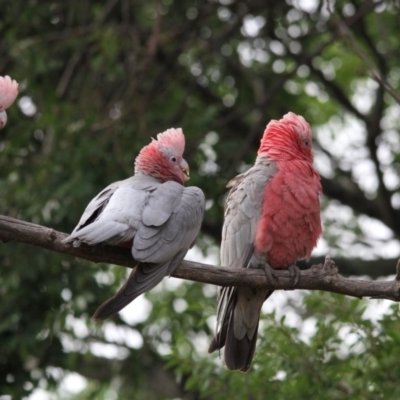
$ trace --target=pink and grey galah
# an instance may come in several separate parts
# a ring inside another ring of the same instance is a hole
[[[114,296],[101,305],[92,317],[97,320],[103,320],[118,312],[141,294],[155,287],[165,276],[169,276],[180,264],[188,251],[194,244],[199,233],[205,210],[205,198],[203,193],[198,187],[184,187],[184,182],[189,179],[189,166],[183,157],[185,138],[182,129],[171,128],[160,134],[148,145],[141,150],[135,161],[135,174],[130,178],[111,184],[102,191],[89,203],[78,224],[69,237],[63,242],[79,246],[81,242],[91,245],[105,244],[125,247],[129,246],[133,257],[137,262],[137,266],[132,271],[127,281]]]
[[[282,119],[270,121],[265,130],[254,166],[228,183],[230,190],[226,203],[221,248],[221,266],[237,268],[264,268],[268,275],[273,278],[272,269],[294,269],[293,264],[299,259],[309,259],[312,251],[322,233],[320,214],[320,196],[322,192],[319,176],[313,166],[312,143],[312,133],[309,125],[304,118],[289,111]],[[217,334],[210,344],[209,353],[225,347],[224,359],[227,367],[232,370],[247,371],[251,365],[255,350],[261,309],[265,300],[272,294],[273,290],[247,287],[226,287],[221,289],[217,310]]]
[[[0,76],[0,131],[6,125],[7,121],[7,114],[5,110],[10,107],[15,100],[18,94],[18,83],[14,80],[7,76],[4,77]]]

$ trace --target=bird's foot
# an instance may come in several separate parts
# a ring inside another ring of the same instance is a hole
[[[301,275],[301,271],[298,266],[294,265],[292,265],[288,267],[289,274],[292,281],[292,286],[296,286],[298,283],[300,279]]]
[[[262,269],[264,272],[267,278],[268,282],[274,285],[277,283],[279,283],[279,279],[278,276],[275,275],[275,270],[266,262],[261,262],[263,263],[258,263],[255,267],[255,268]]]
[[[254,253],[249,263],[248,268],[252,268],[261,269],[263,270],[267,278],[268,282],[274,285],[275,286],[278,282],[279,284],[279,278],[275,274],[275,270],[267,263],[265,255],[264,255],[260,253]]]
[[[279,282],[279,278],[275,275],[275,271],[269,264],[265,262],[262,266],[262,267],[269,282],[275,285],[275,284]]]

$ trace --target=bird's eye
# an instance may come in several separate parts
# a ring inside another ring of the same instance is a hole
[[[175,156],[173,156],[169,159],[173,162],[176,162],[177,160]]]
[[[310,143],[308,139],[304,139],[303,142],[304,146],[308,147]]]

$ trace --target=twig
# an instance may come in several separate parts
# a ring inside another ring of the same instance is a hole
[[[396,280],[400,281],[400,260],[398,260],[396,267]]]
[[[331,13],[333,20],[337,27],[340,34],[347,42],[351,48],[364,64],[368,68],[370,77],[383,86],[386,90],[399,105],[400,103],[400,94],[396,90],[376,69],[374,64],[368,55],[364,51],[357,41],[353,34],[337,12],[331,9],[329,1],[327,4],[327,8]],[[373,3],[375,8],[376,7],[383,2]]]

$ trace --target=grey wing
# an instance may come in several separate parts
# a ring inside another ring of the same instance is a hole
[[[221,247],[221,265],[236,268],[247,268],[254,252],[254,244],[257,224],[261,214],[263,201],[266,185],[276,171],[274,163],[259,157],[255,166],[245,173],[233,179],[228,185],[231,189],[226,202],[225,214]],[[225,359],[230,369],[240,369],[248,364],[254,354],[256,333],[258,327],[259,311],[266,296],[263,290],[257,291],[247,288],[226,287],[221,289],[217,309],[217,335],[211,344],[209,351],[213,351],[224,346],[227,339],[233,338],[236,349],[232,351],[232,344],[225,350]],[[251,308],[247,302],[251,298]],[[234,360],[230,361],[231,354]],[[233,328],[227,328],[232,324]]]
[[[166,182],[154,191],[143,211],[142,219],[135,236],[132,249],[132,255],[140,264],[133,270],[128,280],[115,296],[101,305],[94,315],[94,319],[101,320],[107,318],[120,310],[141,294],[153,288],[166,276],[171,274],[180,264],[189,249],[193,244],[200,230],[205,208],[205,198],[201,190],[195,187],[186,188],[174,182]]]
[[[255,238],[256,226],[261,214],[262,209],[263,197],[268,180],[275,174],[275,167],[274,163],[266,161],[264,162],[260,161],[245,173],[234,178],[228,185],[231,189],[226,202],[221,247],[221,265],[234,268],[246,268],[252,253]]]
[[[117,182],[112,184],[105,189],[89,203],[79,223],[70,236],[64,239],[64,243],[73,242],[75,246],[82,242],[92,245],[102,243],[115,244],[127,242],[133,239],[140,222],[143,210],[152,192],[161,184],[153,179],[146,179],[134,176],[123,181]]]
[[[132,254],[135,259],[142,262],[159,263],[163,263],[171,259],[182,250],[186,249],[186,251],[192,246],[199,232],[204,215],[205,205],[205,198],[203,193],[198,187],[184,187],[174,182],[166,182],[159,187],[152,195],[148,203],[143,211],[142,219],[134,239],[132,250]]]
[[[118,188],[121,182],[114,182],[104,189],[95,197],[90,201],[80,219],[77,225],[74,229],[72,233],[73,233],[79,230],[83,227],[97,218],[107,204],[110,199],[115,192]]]
[[[255,238],[256,227],[262,211],[263,195],[268,181],[275,173],[275,164],[266,161],[258,163],[244,174],[239,175],[230,181],[228,185],[231,189],[226,200],[224,222],[222,233],[221,252],[221,266],[236,268],[247,268],[249,262],[252,255]],[[236,288],[230,287],[221,289],[217,312],[218,321],[222,322],[231,307]]]
[[[166,276],[170,275],[180,264],[189,249],[193,245],[200,230],[205,208],[205,198],[203,193],[199,188],[193,187],[186,188],[174,182],[166,182],[157,189],[143,211],[143,217],[134,239],[132,250],[133,258],[144,265],[153,264],[146,268],[138,269],[137,273],[132,276],[134,285],[131,289],[130,296],[136,297],[140,294],[153,288]]]

